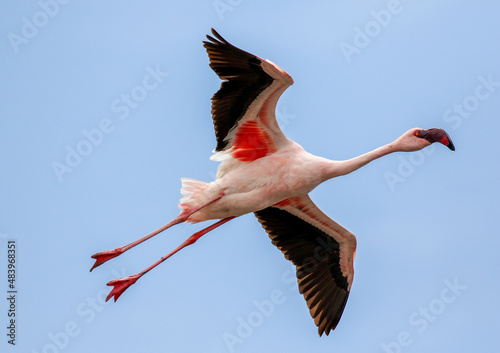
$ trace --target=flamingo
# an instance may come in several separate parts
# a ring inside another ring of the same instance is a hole
[[[412,128],[390,143],[357,157],[342,161],[331,160],[310,154],[299,145],[285,136],[278,125],[275,115],[275,110],[279,97],[295,81],[276,64],[235,47],[212,29],[213,38],[209,34],[203,44],[209,56],[210,66],[223,81],[220,88],[212,98],[212,112],[217,144],[211,159],[220,162],[215,181],[209,183],[187,178],[181,178],[180,214],[162,227],[128,245],[94,254],[95,262],[91,270],[174,225],[184,222],[196,223],[211,220],[218,221],[193,235],[172,251],[144,270],[134,275],[110,281],[107,285],[113,287],[106,299],[118,299],[124,291],[145,274],[183,248],[194,243],[203,235],[238,216],[253,212],[269,236],[273,244],[295,265],[299,291],[304,297],[320,336],[335,329],[344,310],[353,282],[356,241],[354,234],[331,219],[316,206],[308,195],[313,189],[326,180],[351,173],[370,162],[393,152],[410,152],[420,150],[438,141],[454,152],[455,148],[450,137],[444,130],[437,128],[426,129]]]

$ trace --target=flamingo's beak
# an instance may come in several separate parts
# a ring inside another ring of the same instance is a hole
[[[420,138],[424,138],[425,139],[431,143],[438,142],[444,145],[450,149],[451,151],[455,151],[455,148],[453,143],[449,135],[443,129],[437,128],[432,128],[430,129],[420,130],[417,136]]]

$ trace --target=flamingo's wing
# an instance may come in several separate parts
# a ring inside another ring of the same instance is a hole
[[[275,117],[275,110],[277,102],[282,93],[293,83],[293,79],[279,67],[268,60],[264,60],[232,45],[212,29],[214,37],[207,35],[208,41],[203,42],[210,60],[210,66],[223,81],[219,90],[214,95],[212,99],[212,112],[217,142],[216,151],[223,151],[234,147],[232,151],[233,157],[245,161],[253,160],[262,157],[279,149],[287,140],[279,127]]]
[[[255,214],[275,245],[282,251],[286,259],[291,260],[296,267],[299,291],[303,294],[320,336],[324,333],[328,334],[337,326],[347,301],[354,274],[353,265],[356,246],[356,240],[353,234],[326,216],[311,200],[307,194],[302,196],[285,200],[276,205],[254,213]]]

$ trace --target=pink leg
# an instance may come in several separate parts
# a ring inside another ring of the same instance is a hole
[[[225,195],[222,193],[215,198],[201,205],[190,210],[184,210],[181,214],[171,221],[158,229],[139,239],[127,245],[111,250],[103,251],[95,254],[90,257],[96,260],[90,271],[106,262],[111,259],[120,255],[124,252],[141,243],[160,233],[169,228],[175,225],[183,222],[187,220],[189,216],[198,211],[202,208],[218,200]]]
[[[110,293],[107,295],[106,302],[112,297],[114,297],[115,302],[125,290],[137,281],[141,277],[148,272],[157,266],[177,252],[183,248],[194,243],[202,236],[212,230],[236,217],[229,217],[223,219],[204,229],[194,234],[185,241],[182,244],[165,256],[161,258],[156,262],[144,270],[134,275],[118,279],[113,280],[107,283],[108,286],[114,286]]]

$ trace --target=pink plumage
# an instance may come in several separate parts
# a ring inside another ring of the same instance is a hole
[[[279,97],[293,83],[293,79],[275,64],[233,46],[212,29],[213,37],[208,35],[204,44],[210,59],[210,66],[223,81],[219,90],[212,98],[212,113],[217,142],[213,159],[221,162],[215,181],[209,183],[182,177],[181,198],[179,202],[181,214],[162,227],[140,239],[122,247],[98,253],[91,257],[96,260],[91,270],[170,227],[181,222],[201,222],[215,218],[219,221],[193,235],[177,248],[138,274],[109,282],[113,288],[106,300],[114,296],[115,301],[127,288],[152,269],[184,247],[193,243],[203,235],[234,218],[253,211],[271,240],[296,267],[299,290],[305,299],[320,335],[327,334],[337,326],[347,301],[354,275],[353,265],[356,247],[356,238],[352,233],[325,215],[312,201],[308,195],[316,186],[329,179],[350,173],[376,159],[393,152],[406,152],[417,151],[439,141],[454,151],[454,147],[448,134],[440,129],[410,129],[393,142],[362,155],[345,161],[335,161],[312,155],[284,135],[276,122],[275,109]]]

